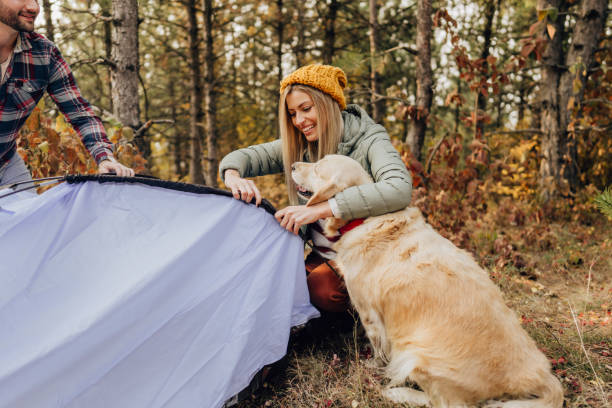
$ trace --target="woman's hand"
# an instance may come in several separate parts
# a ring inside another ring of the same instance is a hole
[[[275,213],[275,217],[279,222],[282,227],[297,235],[301,226],[315,222],[323,218],[327,218],[333,216],[330,205],[327,201],[325,201],[312,206],[289,206]]]
[[[233,169],[227,169],[224,174],[225,182],[225,186],[229,187],[235,199],[240,199],[248,203],[250,203],[254,196],[258,207],[263,199],[260,192],[253,181],[241,178],[239,172]]]

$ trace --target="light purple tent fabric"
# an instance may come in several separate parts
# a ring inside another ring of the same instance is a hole
[[[259,369],[285,355],[290,327],[305,322],[318,314],[308,301],[301,239],[283,230],[268,212],[224,196],[195,194],[135,184],[89,182],[71,185],[63,184],[41,195],[18,200],[0,200],[0,407],[130,407],[218,407],[246,386]]]

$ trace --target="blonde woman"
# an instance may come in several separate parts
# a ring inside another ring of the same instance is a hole
[[[298,69],[283,79],[280,85],[279,118],[281,140],[252,146],[229,153],[220,163],[220,173],[226,185],[232,192],[235,198],[250,202],[254,199],[257,205],[261,202],[261,194],[252,180],[245,178],[284,172],[287,184],[289,200],[291,205],[278,211],[275,215],[281,226],[296,234],[305,224],[314,244],[314,250],[306,260],[307,280],[312,304],[321,310],[331,312],[342,312],[349,308],[348,295],[341,280],[325,261],[334,259],[335,254],[331,248],[331,242],[322,233],[321,223],[325,218],[333,216],[347,220],[379,215],[405,208],[410,203],[412,186],[410,175],[383,127],[375,123],[362,108],[356,105],[346,105],[343,90],[347,83],[346,74],[339,68],[327,65],[313,64]],[[329,200],[309,207],[305,207],[306,200],[297,194],[296,186],[291,177],[291,165],[298,161],[316,162],[327,154],[342,154],[357,160],[372,177],[375,183],[349,188]]]

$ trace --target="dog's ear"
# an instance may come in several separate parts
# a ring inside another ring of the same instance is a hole
[[[334,180],[330,180],[321,188],[317,190],[311,198],[307,202],[306,206],[311,206],[327,200],[332,197],[338,192],[337,184]]]

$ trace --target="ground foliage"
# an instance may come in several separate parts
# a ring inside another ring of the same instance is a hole
[[[431,143],[426,156],[430,162],[428,167],[417,161],[401,141],[394,142],[413,178],[413,205],[417,206],[435,229],[458,246],[470,252],[478,262],[488,270],[491,278],[502,290],[509,306],[515,311],[523,326],[551,361],[552,369],[564,386],[567,407],[606,407],[612,402],[612,237],[609,233],[612,223],[597,207],[607,205],[610,198],[609,190],[603,193],[592,183],[573,195],[543,202],[537,192],[539,153],[538,135],[492,133],[485,137],[464,136],[458,132],[450,132]],[[381,372],[368,366],[371,350],[356,315],[353,322],[339,326],[333,321],[323,321],[315,332],[298,335],[289,346],[287,366],[277,371],[262,390],[240,404],[241,407],[394,407],[379,394],[386,383]],[[283,197],[284,184],[261,184],[265,196]]]
[[[21,130],[17,150],[30,170],[33,178],[40,178],[73,174],[90,174],[97,172],[97,166],[94,160],[83,145],[76,131],[67,123],[62,115],[52,116],[44,114],[45,99],[43,99],[35,109]],[[137,173],[145,171],[146,162],[136,147],[131,142],[129,138],[133,133],[124,129],[107,126],[110,141],[115,145],[115,157],[124,164],[134,169]]]
[[[419,207],[431,225],[444,236],[471,253],[478,262],[488,270],[491,278],[502,290],[508,305],[515,311],[522,324],[551,362],[553,371],[564,386],[567,407],[606,407],[612,402],[612,237],[609,233],[612,224],[595,206],[592,193],[597,189],[552,203],[542,203],[512,176],[518,174],[536,172],[535,168],[520,170],[506,166],[500,156],[504,147],[488,149],[479,144],[470,144],[465,151],[460,137],[448,137],[440,144],[431,173],[425,177],[422,167],[398,144],[403,158],[417,180],[412,203]],[[315,325],[316,329],[298,333],[289,345],[286,364],[274,369],[263,389],[238,405],[242,407],[385,407],[397,406],[384,400],[380,393],[386,382],[381,372],[367,365],[372,352],[356,315],[353,319],[338,321],[328,317]],[[483,149],[490,153],[491,160],[484,164]],[[488,168],[488,176],[477,176],[484,166]],[[525,148],[534,156],[537,151]]]
[[[413,178],[413,202],[437,231],[460,247],[470,252],[501,288],[509,304],[552,363],[553,369],[564,385],[567,407],[609,406],[612,389],[612,251],[611,222],[604,213],[611,203],[609,185],[612,174],[612,140],[610,136],[612,60],[609,29],[601,42],[585,85],[582,100],[570,100],[572,116],[568,130],[576,147],[581,189],[544,202],[538,194],[538,173],[541,159],[537,101],[538,83],[537,72],[544,46],[541,27],[555,10],[535,10],[535,2],[501,1],[493,36],[495,40],[488,58],[479,58],[481,30],[477,18],[458,18],[463,2],[450,1],[447,10],[436,4],[434,54],[435,95],[421,162],[403,145],[407,125],[419,112],[412,104],[415,85],[413,58],[409,50],[414,24],[413,6],[392,0],[381,9],[381,55],[375,56],[388,112],[384,123]],[[219,105],[220,154],[252,144],[270,141],[276,137],[275,115],[278,96],[277,70],[284,68],[274,58],[275,29],[285,24],[284,67],[321,61],[331,8],[340,3],[306,1],[305,6],[286,0],[281,12],[263,2],[227,1],[216,34]],[[141,70],[145,118],[170,119],[172,124],[156,125],[146,133],[153,154],[147,164],[132,144],[134,132],[110,120],[105,122],[120,161],[139,172],[146,169],[163,178],[187,181],[189,86],[184,86],[188,71],[185,54],[185,13],[182,5],[171,2],[143,2],[141,32]],[[323,322],[318,331],[296,335],[289,347],[287,366],[271,377],[264,390],[239,405],[243,407],[391,407],[378,392],[386,384],[380,372],[366,365],[371,352],[356,317],[353,323]],[[46,109],[43,101],[22,129],[18,150],[35,177],[95,172],[95,165],[74,132],[59,115]],[[110,111],[105,65],[88,63],[103,54],[103,25],[89,13],[65,13],[60,48],[67,49],[85,95],[92,96],[94,104]],[[338,8],[336,40],[332,62],[344,68],[350,78],[347,97],[369,109],[370,62],[367,33],[367,8],[363,2],[346,1]],[[257,178],[256,182],[265,197],[280,209],[287,204],[283,175]],[[70,32],[89,32],[88,42],[74,40]],[[488,99],[486,111],[477,109],[478,94]],[[568,67],[578,77],[587,67]],[[301,9],[304,20],[290,25]],[[485,2],[467,2],[478,10]],[[107,2],[92,1],[106,10]]]
[[[612,238],[609,233],[611,221],[597,209],[596,196],[609,201],[609,192],[600,193],[595,186],[588,187],[575,196],[548,202],[540,202],[535,191],[537,144],[531,139],[516,142],[505,137],[492,137],[487,141],[473,139],[469,142],[457,133],[448,135],[429,149],[427,156],[431,158],[431,167],[428,172],[399,141],[395,144],[414,180],[413,204],[419,207],[429,223],[444,236],[471,253],[502,289],[509,304],[551,361],[554,371],[564,384],[568,407],[605,406],[603,401],[612,390],[612,345],[609,340],[612,333]],[[392,405],[382,399],[380,392],[385,383],[382,374],[366,364],[371,351],[355,315],[354,321],[339,326],[334,322],[323,322],[317,332],[303,334],[295,338],[290,346],[287,366],[276,373],[261,391],[240,406],[315,407],[383,407]],[[60,117],[48,117],[39,106],[22,131],[18,150],[37,177],[75,173],[89,173],[95,170],[94,163],[81,144],[76,134]],[[128,140],[132,134],[119,128],[111,128],[110,136],[118,146],[118,157],[126,164],[142,170],[143,160]],[[264,195],[280,209],[287,204],[283,175],[256,179]]]

